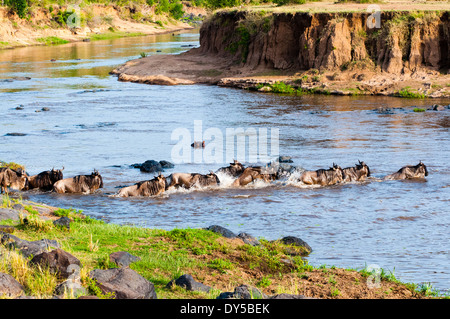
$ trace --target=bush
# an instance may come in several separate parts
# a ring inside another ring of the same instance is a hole
[[[173,2],[170,5],[169,11],[172,17],[178,20],[181,19],[184,14],[183,7],[182,3],[177,0]]]
[[[28,12],[28,4],[27,0],[7,0],[5,1],[5,5],[6,5],[11,9],[22,19],[24,19],[26,16]]]

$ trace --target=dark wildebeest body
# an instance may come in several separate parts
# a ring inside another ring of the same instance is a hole
[[[237,177],[241,175],[244,171],[245,168],[244,167],[241,163],[236,160],[234,160],[234,162],[229,164],[231,165],[227,167],[223,167],[217,170],[216,173],[221,173],[229,175],[233,177]]]
[[[319,185],[324,186],[333,185],[342,182],[345,178],[345,173],[341,167],[333,163],[333,167],[327,170],[325,169],[321,169],[314,171],[306,171],[300,176],[299,180],[305,184],[310,185]]]
[[[384,180],[396,180],[407,179],[424,178],[429,175],[426,166],[420,161],[417,165],[413,166],[411,165],[403,167],[398,171],[395,173],[388,175],[384,177]]]
[[[210,186],[214,186],[220,184],[220,182],[216,174],[212,172],[205,175],[196,173],[190,174],[192,173],[174,173],[167,177],[167,182],[168,188],[173,187],[183,187],[188,189],[196,185],[202,187]]]
[[[344,182],[359,181],[363,181],[367,178],[365,177],[370,177],[370,170],[368,166],[363,162],[359,161],[359,164],[357,164],[353,167],[344,168],[343,171],[345,175],[345,177]]]
[[[91,193],[98,189],[103,187],[103,183],[101,175],[95,170],[91,175],[78,175],[74,177],[70,178],[63,179],[56,182],[53,186],[53,191],[59,193]]]
[[[0,189],[1,189],[0,193],[8,193],[8,187],[13,189],[20,190],[24,190],[28,189],[28,179],[27,175],[24,171],[20,170],[15,170],[5,167],[0,168]]]
[[[277,177],[277,173],[273,169],[265,167],[257,166],[255,167],[249,167],[245,168],[242,174],[233,182],[232,186],[244,186],[258,179],[268,182],[271,180],[275,180]]]
[[[62,171],[64,168],[61,170],[56,170],[54,169],[42,172],[36,175],[34,175],[28,178],[29,180],[29,188],[31,189],[35,189],[37,188],[41,190],[48,191],[52,190],[54,184],[58,181],[63,179],[63,175]]]
[[[142,181],[130,186],[125,187],[120,189],[116,196],[119,197],[145,196],[155,196],[164,193],[166,186],[166,178],[162,175],[158,175],[154,179],[146,181]]]

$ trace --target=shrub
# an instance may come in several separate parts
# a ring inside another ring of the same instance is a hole
[[[7,0],[5,1],[5,5],[6,5],[11,9],[22,19],[24,19],[26,16],[28,12],[28,1],[26,0]]]

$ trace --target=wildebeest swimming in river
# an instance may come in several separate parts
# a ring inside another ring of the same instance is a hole
[[[63,179],[56,182],[53,186],[53,191],[59,193],[91,193],[100,188],[103,188],[103,181],[101,175],[95,170],[89,175],[78,175],[74,177],[70,178]]]
[[[8,193],[8,187],[13,189],[20,190],[28,190],[28,177],[26,173],[22,170],[14,170],[10,168],[4,167],[0,169],[0,193]]]
[[[194,141],[191,145],[191,147],[196,148],[204,148],[205,146],[205,141],[200,142],[196,142]]]
[[[237,177],[241,175],[244,171],[244,165],[239,162],[236,160],[235,159],[233,163],[230,163],[230,166],[221,168],[216,171],[216,175],[218,173],[222,173],[227,174],[233,177]]]
[[[161,174],[151,180],[143,181],[137,183],[133,185],[122,188],[119,191],[116,195],[113,195],[113,197],[121,197],[144,196],[155,196],[163,193],[166,189],[166,178]]]
[[[36,189],[36,188],[44,191],[48,191],[52,190],[54,184],[58,181],[63,179],[63,175],[62,171],[64,170],[64,166],[61,170],[55,170],[53,167],[52,170],[44,171],[36,175],[35,175],[28,177],[29,183],[29,189]]]
[[[305,171],[298,179],[305,184],[309,185],[313,185],[317,184],[323,186],[333,185],[344,181],[345,177],[345,174],[343,170],[340,166],[333,163],[333,167],[331,167],[327,170],[325,169],[321,169],[314,171]]]
[[[357,181],[364,181],[366,177],[370,177],[370,170],[367,164],[358,160],[359,163],[354,166],[356,167],[348,167],[343,169],[343,171],[345,175],[344,182]]]
[[[196,173],[173,173],[167,177],[167,188],[174,187],[182,187],[188,189],[196,185],[202,187],[210,186],[214,186],[220,184],[219,178],[217,176],[214,172],[209,172],[211,173],[205,175]]]
[[[255,167],[249,167],[245,168],[242,174],[233,182],[232,186],[244,186],[258,179],[263,180],[268,183],[270,180],[274,180],[278,177],[276,171],[270,168],[266,167],[257,166]]]
[[[398,180],[405,179],[424,178],[429,175],[426,166],[420,160],[419,164],[418,164],[414,166],[410,165],[403,167],[398,171],[395,173],[388,175],[383,178],[383,180]]]

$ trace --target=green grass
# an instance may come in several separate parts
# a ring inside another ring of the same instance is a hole
[[[37,38],[36,40],[46,45],[57,45],[69,43],[70,41],[59,38],[55,36],[48,36],[50,37]]]
[[[143,36],[146,34],[139,32],[105,32],[107,33],[95,34],[90,36],[91,41],[108,40],[119,38],[128,37]]]
[[[409,98],[424,99],[425,97],[426,96],[422,93],[415,91],[414,91],[409,87],[404,87],[406,88],[402,88],[399,92],[398,90],[397,96],[405,98]]]

